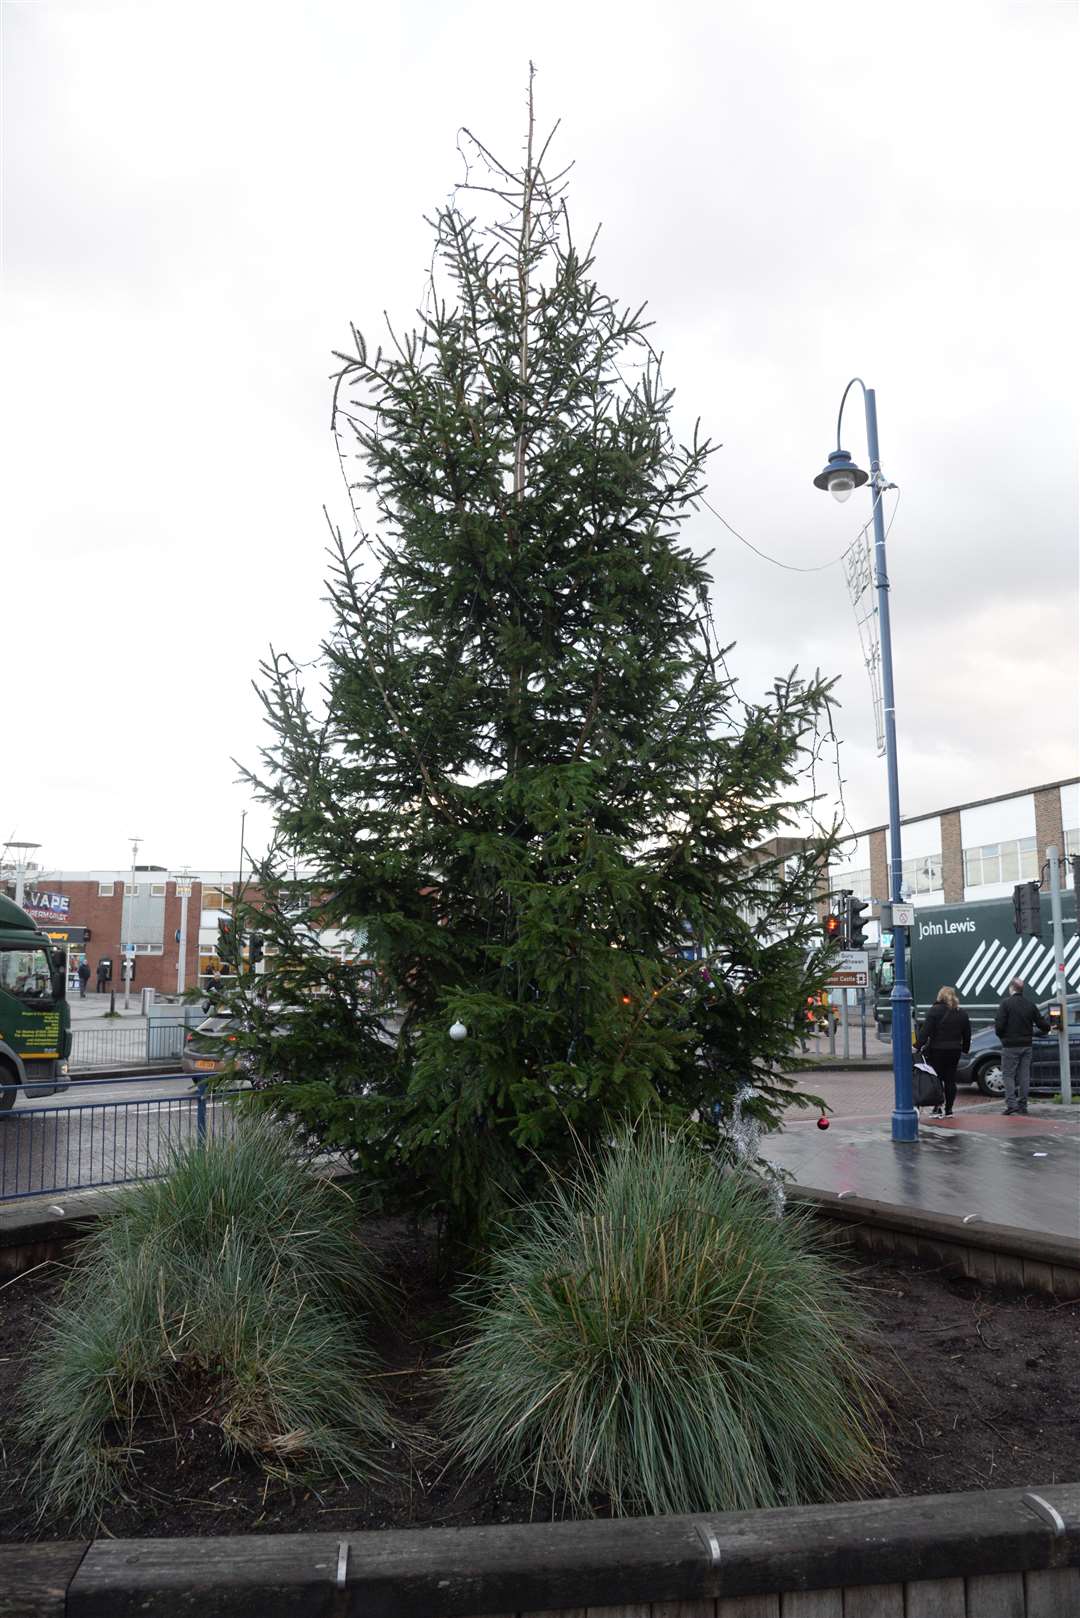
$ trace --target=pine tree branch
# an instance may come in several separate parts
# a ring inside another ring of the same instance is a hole
[[[343,564],[342,577],[354,611],[357,632],[361,638],[367,658],[368,671],[379,693],[387,713],[397,730],[412,752],[427,790],[432,807],[440,811],[449,824],[457,824],[458,820],[451,812],[445,800],[435,785],[419,747],[391,700],[371,655],[371,644],[364,627],[363,609],[339,531],[335,528],[324,506],[324,514]]]

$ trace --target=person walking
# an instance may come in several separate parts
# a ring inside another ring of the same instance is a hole
[[[77,970],[80,989],[80,999],[86,1000],[87,987],[91,974],[89,966],[86,960],[82,959],[79,963]]]
[[[995,1030],[1002,1044],[1002,1069],[1006,1100],[1004,1115],[1027,1115],[1032,1058],[1033,1029],[1044,1035],[1050,1032],[1050,1021],[1024,993],[1025,985],[1019,977],[1010,982],[1008,995],[1000,1002],[995,1018]]]
[[[97,992],[102,993],[106,992],[109,979],[109,971],[104,961],[99,961],[97,969]]]
[[[956,989],[942,985],[920,1028],[918,1035],[919,1049],[941,1080],[944,1093],[944,1117],[953,1116],[957,1088],[956,1073],[960,1056],[970,1049],[972,1031],[969,1016],[960,1006]],[[942,1108],[934,1108],[934,1116],[942,1116]]]

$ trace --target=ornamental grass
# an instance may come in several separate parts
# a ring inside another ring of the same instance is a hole
[[[725,1172],[686,1135],[647,1130],[622,1138],[572,1184],[553,1182],[549,1198],[508,1231],[485,1276],[465,1288],[466,1337],[449,1362],[445,1413],[467,1468],[493,1467],[503,1484],[545,1492],[579,1512],[677,1513],[784,1506],[864,1493],[883,1477],[877,1404],[865,1365],[866,1323],[835,1261],[816,1249],[805,1215],[773,1216],[764,1189],[749,1175]]]
[[[311,1172],[285,1130],[262,1120],[240,1121],[233,1137],[177,1149],[165,1178],[131,1188],[88,1239],[34,1347],[34,1367],[23,1386],[20,1437],[36,1456],[32,1479],[42,1507],[91,1519],[112,1499],[133,1497],[141,1442],[189,1426],[216,1429],[225,1451],[252,1454],[272,1475],[374,1479],[395,1432],[362,1339],[365,1321],[379,1305],[379,1288],[369,1256],[357,1234],[358,1210],[351,1195]]]

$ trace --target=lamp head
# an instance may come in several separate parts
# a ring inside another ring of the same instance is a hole
[[[867,482],[869,475],[855,464],[848,453],[840,448],[829,454],[826,468],[813,480],[816,487],[831,492],[839,502],[847,501],[854,489]]]

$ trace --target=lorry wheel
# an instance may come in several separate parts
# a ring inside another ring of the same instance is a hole
[[[0,1065],[0,1086],[5,1086],[0,1091],[0,1114],[9,1111],[14,1107],[17,1096],[17,1080],[15,1072],[5,1065]]]
[[[991,1097],[1003,1096],[1005,1088],[1000,1058],[993,1058],[979,1068],[976,1074],[976,1085],[982,1094]]]

